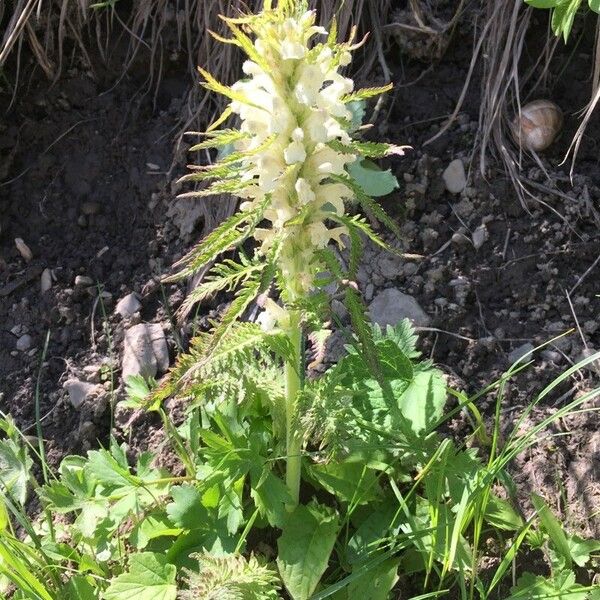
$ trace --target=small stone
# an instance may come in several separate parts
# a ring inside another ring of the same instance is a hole
[[[146,378],[155,376],[160,372],[165,372],[169,366],[169,354],[164,332],[160,324],[148,324],[142,323],[132,327],[126,331],[124,341],[124,351],[122,363],[122,376],[124,380],[133,375],[141,375]]]
[[[464,246],[470,243],[470,241],[468,237],[462,233],[457,232],[453,234],[451,239],[453,244],[457,245],[458,246]]]
[[[85,215],[79,215],[78,220],[77,218],[77,223],[79,227],[83,228],[87,227],[88,223],[87,219]]]
[[[94,215],[98,213],[100,209],[99,203],[89,201],[91,202],[84,202],[81,206],[81,210],[82,214],[87,216]]]
[[[80,408],[87,399],[99,393],[103,389],[96,385],[78,380],[78,379],[73,378],[68,380],[63,384],[63,388],[69,393],[69,400],[72,406],[77,410]]]
[[[167,371],[170,365],[170,361],[168,347],[163,327],[159,324],[148,324],[147,327],[151,339],[152,347],[157,363],[158,373],[161,374]]]
[[[517,362],[534,350],[534,345],[530,343],[526,343],[522,345],[511,351],[508,357],[509,362],[511,365]]]
[[[458,194],[462,192],[466,186],[467,180],[463,162],[459,159],[454,159],[448,166],[443,173],[442,177],[444,181],[447,191],[453,194]]]
[[[430,322],[430,318],[420,306],[414,298],[394,288],[389,288],[379,293],[374,299],[369,306],[369,313],[372,321],[378,324],[382,327],[389,325],[395,326],[403,320],[408,319],[416,326],[428,326]]]
[[[375,289],[373,284],[369,283],[366,287],[365,292],[365,299],[370,302],[373,298]]]
[[[151,162],[147,162],[146,165],[150,170],[156,171],[160,170],[160,166],[156,164]]]
[[[33,258],[33,254],[31,250],[22,238],[15,238],[15,245],[17,249],[23,258],[26,262],[30,262]]]
[[[116,306],[115,311],[124,318],[130,317],[134,314],[141,308],[141,304],[137,297],[135,293],[131,293],[126,296],[119,301]]]
[[[25,334],[18,338],[16,345],[16,349],[21,352],[25,352],[31,349],[33,342],[32,338],[29,334]]]
[[[75,279],[75,286],[81,287],[85,287],[94,285],[94,281],[91,277],[82,275],[78,275]]]
[[[380,273],[386,280],[394,280],[402,274],[403,270],[403,266],[399,257],[395,257],[384,255],[377,261],[377,266]]]
[[[472,241],[474,246],[477,251],[482,247],[489,237],[489,233],[486,225],[482,224],[476,228],[472,235]]]
[[[51,270],[47,268],[42,272],[40,284],[41,292],[43,294],[50,290],[52,286],[52,275]]]
[[[600,375],[600,359],[597,359],[588,363],[584,368],[596,374],[596,375]],[[591,347],[586,347],[582,352],[578,362],[589,358],[598,353],[598,350]]]

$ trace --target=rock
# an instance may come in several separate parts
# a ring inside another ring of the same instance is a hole
[[[378,324],[382,327],[389,325],[395,326],[402,320],[407,318],[416,326],[428,326],[431,320],[414,298],[394,288],[390,288],[378,293],[369,306],[369,313],[372,321]]]
[[[42,272],[40,284],[41,292],[43,294],[50,290],[52,286],[52,274],[50,269],[47,268]]]
[[[130,317],[134,314],[141,308],[141,304],[137,297],[135,293],[131,293],[126,296],[119,301],[116,306],[115,312],[119,314],[124,318]]]
[[[33,254],[31,250],[22,238],[15,238],[15,245],[17,249],[23,258],[26,262],[30,262],[33,258]]]
[[[88,201],[90,202],[84,202],[81,206],[81,210],[82,214],[87,216],[94,215],[98,213],[100,209],[100,205],[96,202]]]
[[[466,186],[467,180],[463,162],[459,159],[454,159],[448,166],[443,173],[442,177],[444,181],[447,191],[453,194],[458,194],[462,192]]]
[[[82,287],[90,286],[94,285],[94,281],[91,277],[82,275],[78,275],[75,279],[75,286]]]
[[[369,283],[366,287],[365,292],[365,299],[370,302],[373,298],[375,289],[373,284]]]
[[[133,375],[141,375],[146,378],[155,376],[160,372],[165,372],[169,366],[168,348],[163,330],[160,324],[148,324],[142,323],[132,327],[126,331],[124,341],[124,350],[122,364],[122,376],[124,380]]]
[[[24,352],[28,351],[31,347],[33,343],[32,337],[28,334],[25,334],[18,338],[16,344],[17,351]]]
[[[511,365],[517,362],[533,350],[534,350],[534,345],[530,343],[526,343],[522,345],[511,351],[508,357],[509,362]]]
[[[598,350],[591,347],[587,347],[582,351],[578,362],[588,359],[598,353]],[[589,362],[584,368],[596,374],[596,375],[600,375],[600,359],[596,359],[596,360]]]
[[[348,311],[345,306],[340,300],[334,299],[331,304],[331,307],[334,314],[343,322],[347,319],[348,315]]]
[[[393,257],[388,255],[384,255],[377,261],[377,267],[381,275],[388,280],[394,280],[402,274],[403,270],[403,265],[399,257]]]
[[[152,347],[157,363],[158,373],[161,374],[167,371],[170,365],[169,351],[164,331],[160,324],[148,324],[147,327],[151,339]]]
[[[472,235],[472,241],[474,246],[477,251],[482,247],[489,237],[489,233],[487,228],[485,224],[482,224],[476,228]]]
[[[78,380],[78,379],[73,378],[66,380],[62,387],[69,393],[69,400],[71,404],[76,410],[80,409],[84,402],[89,398],[100,393],[104,389],[100,386],[96,385]]]

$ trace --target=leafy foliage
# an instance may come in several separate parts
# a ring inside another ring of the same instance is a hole
[[[584,0],[525,0],[526,3],[536,8],[552,10],[552,17],[551,22],[554,33],[558,36],[562,36],[566,43],[571,32],[575,18]],[[589,9],[596,13],[600,13],[600,0],[588,0],[587,2]]]

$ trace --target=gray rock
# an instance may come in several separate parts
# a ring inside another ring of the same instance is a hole
[[[463,162],[459,159],[454,159],[448,166],[443,173],[442,177],[444,181],[447,191],[453,194],[458,194],[462,192],[466,186],[467,180]]]
[[[124,318],[130,317],[134,314],[141,308],[141,304],[137,297],[134,293],[130,293],[119,301],[116,306],[115,311]]]
[[[146,378],[155,376],[160,372],[165,372],[169,366],[168,349],[165,336],[160,324],[148,324],[142,323],[132,327],[126,331],[124,341],[124,350],[122,364],[122,376],[124,380],[133,375],[141,375]]]
[[[170,363],[169,352],[164,330],[160,324],[148,324],[147,327],[151,341],[153,351],[156,359],[158,371],[159,374],[165,373],[169,369]]]
[[[71,404],[76,410],[80,409],[84,402],[88,399],[104,391],[102,387],[100,386],[85,382],[84,382],[74,378],[68,380],[63,384],[63,388],[69,393],[69,400]]]
[[[343,322],[347,319],[348,315],[348,311],[345,306],[340,300],[334,299],[331,304],[331,307],[334,314]]]
[[[45,268],[41,275],[41,279],[40,283],[41,293],[44,294],[52,288],[53,281],[52,280],[52,274],[51,269]]]
[[[390,325],[394,326],[407,317],[415,326],[428,326],[430,322],[430,318],[420,306],[414,298],[394,288],[390,288],[378,293],[369,306],[369,313],[372,321],[383,327]]]
[[[472,235],[472,239],[473,245],[477,251],[482,247],[489,237],[489,233],[487,228],[484,223],[476,228]]]
[[[530,343],[526,343],[511,351],[508,357],[509,362],[511,365],[515,363],[521,359],[534,349],[534,345]]]
[[[400,276],[403,272],[404,265],[402,263],[400,258],[388,255],[384,255],[378,260],[377,267],[381,275],[388,280],[394,280]]]
[[[28,351],[31,347],[33,343],[32,337],[28,334],[25,334],[18,338],[16,344],[17,351],[24,352]]]
[[[82,275],[78,275],[75,279],[75,286],[81,286],[81,287],[94,285],[94,281],[91,277]]]

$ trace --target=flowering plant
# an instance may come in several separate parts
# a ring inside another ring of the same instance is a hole
[[[355,141],[351,104],[390,90],[391,85],[354,91],[354,82],[340,73],[352,61],[352,52],[363,43],[355,43],[355,30],[348,42],[338,44],[335,22],[329,32],[315,24],[315,14],[304,1],[282,0],[275,7],[268,0],[261,14],[224,19],[234,37],[218,40],[239,46],[249,57],[242,67],[246,77],[228,88],[200,68],[207,88],[226,96],[231,101],[223,114],[205,135],[207,139],[191,149],[234,147],[231,152],[212,165],[197,167],[182,180],[213,183],[183,196],[199,197],[229,193],[241,198],[240,211],[223,223],[176,265],[181,269],[174,279],[189,276],[207,265],[222,253],[239,246],[251,237],[258,243],[253,259],[243,258],[239,264],[229,260],[214,267],[204,283],[187,298],[183,311],[217,291],[239,287],[239,293],[212,335],[195,340],[191,354],[181,359],[170,379],[154,397],[161,399],[174,392],[180,383],[197,380],[202,371],[214,369],[215,358],[255,347],[258,338],[285,363],[285,406],[273,411],[285,415],[287,481],[294,507],[298,501],[302,440],[297,415],[297,404],[305,372],[302,333],[316,323],[321,330],[320,311],[328,300],[315,292],[333,278],[339,281],[351,279],[358,266],[362,234],[385,246],[363,217],[347,215],[344,203],[354,201],[394,229],[394,224],[348,173],[347,167],[359,159],[401,153],[403,149],[393,145]],[[261,329],[237,320],[257,297],[264,310]],[[351,246],[350,273],[343,274],[332,245]],[[234,114],[240,119],[240,129],[216,129]],[[357,314],[358,296],[350,288],[347,297]]]

